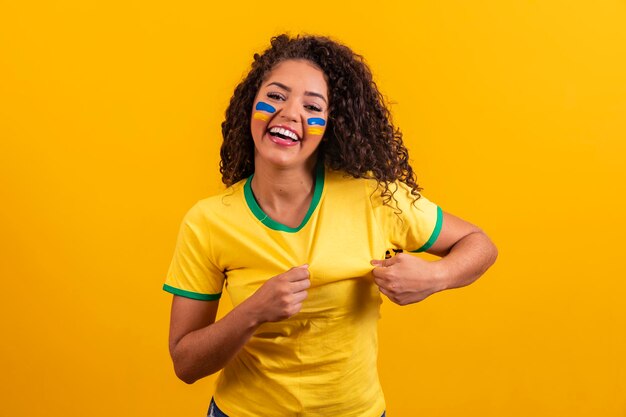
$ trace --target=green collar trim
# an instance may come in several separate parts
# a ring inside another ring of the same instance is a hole
[[[263,211],[258,204],[251,189],[251,181],[254,175],[253,173],[246,181],[244,188],[244,194],[247,205],[256,218],[269,228],[274,230],[292,233],[298,232],[300,230],[305,226],[318,205],[320,201],[324,185],[324,163],[319,163],[316,168],[314,191],[312,200],[308,210],[301,224],[297,227],[293,228],[280,223],[272,219],[266,214]]]

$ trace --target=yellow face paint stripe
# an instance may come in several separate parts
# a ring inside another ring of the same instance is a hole
[[[255,112],[253,116],[254,119],[256,119],[264,121],[268,121],[270,117],[269,115],[259,112]]]
[[[308,128],[307,131],[309,134],[314,135],[321,135],[324,133],[324,129],[316,128]]]

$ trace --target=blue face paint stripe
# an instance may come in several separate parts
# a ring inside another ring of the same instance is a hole
[[[306,122],[310,125],[314,125],[325,126],[326,122],[324,119],[320,118],[309,118]]]
[[[264,102],[259,101],[256,105],[255,110],[263,111],[271,113],[273,113],[277,110],[274,107]]]

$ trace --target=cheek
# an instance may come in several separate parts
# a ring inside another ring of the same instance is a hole
[[[309,126],[308,128],[307,126],[307,134],[310,136],[317,136],[322,137],[324,133],[325,129],[324,127],[313,126]]]
[[[262,101],[255,101],[251,117],[251,133],[254,139],[260,139],[266,131],[269,121],[272,117],[273,113],[277,110],[269,104]]]
[[[257,139],[261,137],[265,132],[267,128],[268,122],[268,121],[253,117],[251,121],[251,131],[253,138]]]
[[[322,137],[325,131],[326,125],[326,118],[315,117],[307,119],[307,126],[306,130],[308,135],[313,137],[317,136]]]

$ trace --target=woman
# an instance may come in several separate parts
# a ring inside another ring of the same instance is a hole
[[[170,330],[170,350],[177,376],[188,384],[222,369],[209,413],[218,416],[307,416],[378,417],[384,414],[385,404],[376,369],[377,329],[381,293],[400,305],[415,303],[438,291],[467,285],[475,280],[495,261],[496,249],[482,230],[449,214],[420,195],[401,134],[391,123],[390,115],[366,65],[360,56],[327,38],[308,36],[292,38],[282,35],[272,39],[270,48],[256,57],[249,75],[237,86],[222,125],[221,174],[228,188],[223,194],[199,201],[186,215],[164,289],[174,294]],[[215,321],[222,286],[226,286],[235,308],[221,320]],[[385,260],[385,252],[424,251],[443,257],[434,263],[401,253]]]

